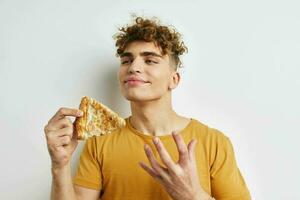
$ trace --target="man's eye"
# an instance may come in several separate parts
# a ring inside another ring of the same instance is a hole
[[[146,60],[146,63],[156,63],[154,64],[158,63],[152,60]]]
[[[127,64],[129,61],[130,60],[126,60],[121,62],[123,64]]]

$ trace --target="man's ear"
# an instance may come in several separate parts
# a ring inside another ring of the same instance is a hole
[[[172,71],[172,76],[171,76],[169,84],[168,89],[171,90],[175,89],[178,85],[180,81],[180,77],[181,78],[179,73],[178,71],[174,71],[173,73]]]

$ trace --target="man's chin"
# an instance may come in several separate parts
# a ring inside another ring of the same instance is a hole
[[[147,98],[137,97],[129,97],[125,98],[129,101],[134,102],[139,102],[148,101],[148,99]]]
[[[125,97],[128,101],[133,102],[146,102],[155,100],[155,98],[146,97],[132,96],[127,96]]]

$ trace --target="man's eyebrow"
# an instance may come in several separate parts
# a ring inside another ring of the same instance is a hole
[[[158,54],[154,52],[149,52],[145,51],[147,52],[141,52],[140,55],[143,56],[150,56],[148,55],[158,57],[162,58],[163,56]]]
[[[133,57],[132,53],[128,52],[124,52],[120,54],[121,59],[123,57],[127,57],[125,56],[129,57]]]
[[[163,56],[158,54],[154,52],[148,51],[144,51],[146,52],[141,52],[140,55],[143,56],[153,56],[162,58]],[[127,57],[125,56],[129,57],[133,57],[133,54],[130,52],[124,52],[120,55],[121,59],[123,57]]]

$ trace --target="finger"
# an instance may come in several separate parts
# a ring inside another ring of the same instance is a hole
[[[73,127],[66,127],[57,131],[57,135],[58,137],[69,136],[71,140],[73,133]]]
[[[153,141],[158,152],[162,161],[166,166],[169,170],[170,168],[170,172],[176,173],[176,165],[165,148],[163,144],[159,138],[157,137],[156,136],[153,140]]]
[[[197,139],[192,139],[190,143],[188,145],[189,159],[191,160],[195,160],[195,148],[197,144]]]
[[[82,111],[78,109],[74,109],[63,107],[59,109],[54,116],[50,119],[49,123],[50,123],[57,120],[64,118],[65,116],[69,116],[78,117],[82,116],[83,113],[81,113]]]
[[[73,135],[72,140],[77,140],[78,138],[78,133],[74,122],[73,124]]]
[[[61,129],[66,127],[70,127],[72,126],[72,122],[70,118],[66,117],[63,118],[57,121],[51,123],[47,125],[46,130],[49,131],[53,131]]]
[[[179,161],[178,161],[181,166],[182,164],[182,166],[187,164],[188,162],[189,157],[188,152],[187,146],[186,145],[181,135],[177,133],[174,131],[173,130],[172,135],[175,141],[179,154]]]
[[[73,131],[73,127],[66,127],[64,128],[59,130],[53,131],[51,131],[46,134],[47,140],[55,140],[60,137],[67,136],[71,139],[72,137]]]
[[[52,141],[47,144],[52,148],[55,148],[64,146],[70,144],[71,141],[69,136],[64,136],[62,137],[58,137],[53,140],[50,140]]]
[[[70,144],[71,140],[69,136],[61,136],[63,137],[59,137],[57,145],[59,146],[63,146],[68,145]]]
[[[163,168],[157,161],[153,154],[152,150],[150,148],[146,143],[144,146],[144,147],[146,154],[152,168],[155,170],[156,174],[160,175],[163,179],[168,180],[169,180],[168,176]]]
[[[156,174],[158,173],[153,170],[153,169],[142,162],[139,162],[139,165],[147,172],[148,172],[149,175],[158,180],[161,180],[161,178],[159,174]]]

